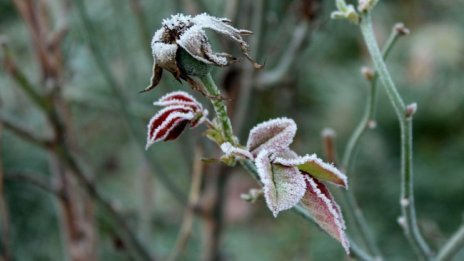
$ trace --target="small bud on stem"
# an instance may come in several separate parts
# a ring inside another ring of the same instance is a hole
[[[374,79],[375,74],[374,70],[368,67],[364,66],[361,69],[361,73],[366,80],[371,81]]]
[[[417,103],[412,103],[408,105],[407,106],[405,112],[405,114],[406,118],[410,118],[416,113],[417,109]]]

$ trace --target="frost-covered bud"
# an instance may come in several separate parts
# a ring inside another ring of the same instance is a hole
[[[378,2],[378,0],[358,0],[358,11],[361,12],[366,12],[372,10]]]
[[[412,103],[408,105],[407,104],[405,114],[406,118],[410,118],[416,113],[417,109],[417,103]]]
[[[203,109],[202,105],[193,98],[193,97],[186,93],[181,91],[175,91],[177,92],[172,92],[164,96],[154,103],[153,105],[165,107],[152,117],[148,125],[148,129],[146,149],[153,144],[159,141],[166,141],[176,139],[182,132],[188,124],[193,128],[204,122],[208,114],[207,110]]]
[[[404,36],[404,35],[408,35],[410,34],[410,30],[402,23],[398,23],[396,24],[395,24],[394,28],[393,28],[397,34]]]
[[[164,19],[161,28],[155,32],[151,44],[154,61],[153,72],[150,85],[142,91],[144,92],[153,89],[160,81],[163,70],[166,70],[173,74],[177,80],[184,80],[194,85],[194,80],[189,76],[202,76],[208,73],[211,65],[225,67],[238,60],[231,55],[226,53],[216,53],[212,49],[204,29],[210,29],[231,39],[240,45],[241,50],[247,59],[251,61],[256,69],[262,66],[252,60],[248,53],[248,44],[243,40],[242,35],[250,35],[251,31],[238,29],[230,25],[230,20],[223,18],[216,18],[205,13],[194,16],[179,14],[173,15],[168,19]]]
[[[370,68],[365,66],[361,68],[361,73],[364,78],[365,79],[369,81],[372,81],[373,80],[375,76],[375,71]]]
[[[331,18],[334,19],[345,19],[355,24],[358,24],[360,19],[353,5],[349,4],[346,4],[345,0],[338,0],[336,1],[337,11],[333,11],[331,14]]]

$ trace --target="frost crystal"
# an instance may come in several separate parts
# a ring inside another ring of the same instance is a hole
[[[291,144],[296,133],[297,127],[295,123],[292,119],[286,118],[277,118],[259,124],[253,128],[250,132],[249,137],[247,143],[247,147],[250,152],[254,155],[258,154],[260,150],[267,149],[272,151],[278,151],[286,149]]]
[[[248,151],[244,149],[234,146],[231,143],[227,142],[220,145],[221,149],[225,154],[227,156],[234,156],[238,158],[245,159],[253,159],[253,158],[252,154]]]
[[[226,66],[237,60],[230,55],[225,53],[216,53],[212,49],[204,29],[210,29],[227,37],[238,43],[243,53],[247,59],[251,61],[256,68],[262,67],[252,60],[248,53],[248,44],[243,40],[242,35],[247,35],[252,33],[250,31],[238,29],[230,25],[229,19],[213,17],[205,13],[193,17],[180,14],[173,15],[168,19],[164,19],[162,23],[162,27],[155,32],[151,42],[152,52],[154,59],[153,72],[150,84],[143,92],[151,90],[159,83],[163,70],[167,70],[172,73],[177,80],[183,79],[193,85],[195,84],[188,71],[184,69],[178,64],[179,48],[185,51],[195,59],[207,65]]]
[[[261,150],[255,160],[257,168],[263,187],[264,194],[267,206],[273,213],[276,218],[279,212],[291,208],[298,203],[305,193],[306,188],[304,176],[300,174],[297,168],[293,167],[289,167],[277,164],[272,164],[269,158],[270,152],[266,150]]]
[[[287,166],[293,166],[298,167],[299,170],[309,174],[314,177],[321,180],[328,181],[340,186],[347,188],[348,184],[346,175],[340,172],[337,168],[330,164],[324,162],[315,154],[311,154],[313,155],[298,156],[290,158],[278,157],[274,158],[274,163],[281,164]]]
[[[345,233],[345,226],[343,218],[339,208],[325,185],[306,175],[305,178],[307,189],[305,194],[301,201],[302,206],[309,211],[318,225],[330,235],[340,242],[344,248],[347,254],[349,254],[349,243]]]
[[[205,120],[208,114],[208,111],[203,109],[202,105],[196,101],[193,97],[186,93],[181,91],[176,91],[163,96],[160,100],[154,102],[154,105],[165,107],[152,117],[148,124],[148,129],[146,149],[153,144],[159,141],[163,140],[165,141],[174,139],[178,137],[189,123],[192,128],[197,126]]]

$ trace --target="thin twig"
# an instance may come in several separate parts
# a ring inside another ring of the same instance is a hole
[[[182,254],[190,238],[192,232],[192,228],[195,215],[195,209],[199,202],[202,181],[203,175],[203,170],[202,151],[200,146],[197,146],[194,153],[195,156],[193,169],[188,205],[189,206],[185,211],[183,219],[179,233],[177,237],[176,244],[173,250],[169,256],[168,260],[173,261],[178,260]]]
[[[153,159],[149,159],[144,149],[144,145],[142,139],[143,135],[139,135],[143,125],[135,121],[129,109],[130,105],[123,94],[119,85],[106,62],[95,38],[96,33],[85,8],[85,6],[82,0],[76,0],[75,4],[84,29],[88,37],[90,49],[97,65],[114,94],[117,101],[123,117],[126,122],[130,132],[131,137],[133,138],[140,152],[152,170],[156,170],[154,172],[163,184],[172,195],[180,204],[184,204],[186,201],[186,196],[178,187],[174,182],[161,167],[163,165]]]
[[[283,54],[277,66],[273,69],[269,71],[264,71],[257,76],[256,83],[257,88],[261,89],[265,89],[276,85],[283,80],[290,70],[293,63],[297,56],[298,52],[305,40],[310,27],[309,22],[304,19],[300,21],[293,32],[292,39],[290,43],[286,48],[286,50]]]
[[[405,220],[403,228],[406,235],[412,244],[423,259],[430,260],[433,255],[432,251],[423,237],[418,226],[415,210],[415,206],[413,190],[412,135],[412,125],[413,111],[408,112],[403,100],[398,92],[382,57],[382,54],[377,44],[372,26],[371,14],[370,11],[362,14],[360,26],[361,31],[376,69],[379,75],[380,80],[385,88],[389,98],[393,106],[399,122],[401,134],[401,171],[402,175],[401,182],[401,189],[402,187],[400,202],[401,202],[402,214]]]
[[[19,182],[29,184],[53,195],[59,198],[63,196],[59,189],[53,186],[49,180],[45,176],[41,174],[28,171],[18,171],[14,172],[10,172],[6,173],[4,179],[11,182]]]
[[[460,227],[455,233],[447,242],[446,244],[442,246],[435,259],[437,261],[444,261],[451,260],[458,252],[464,248],[464,225],[461,225]]]
[[[5,128],[11,131],[19,137],[29,142],[37,145],[40,147],[46,148],[50,148],[53,144],[53,143],[52,139],[46,137],[42,137],[37,135],[32,131],[21,125],[20,123],[13,119],[13,117],[7,115],[2,111],[0,111],[0,123],[4,125]]]
[[[3,165],[3,157],[4,156],[0,155],[0,218],[1,242],[1,252],[0,259],[7,261],[11,261],[10,240],[10,227],[9,214],[7,202],[5,198],[4,185],[5,175]],[[2,147],[3,137],[3,127],[0,123],[0,147]]]

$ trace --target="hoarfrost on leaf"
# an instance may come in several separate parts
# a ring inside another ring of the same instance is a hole
[[[349,242],[345,233],[345,223],[339,207],[324,184],[309,176],[304,176],[307,188],[306,192],[301,201],[301,205],[311,214],[317,224],[330,235],[341,243],[347,254],[349,254]]]
[[[267,206],[272,212],[275,218],[278,214],[281,211],[289,209],[296,205],[305,194],[306,186],[304,178],[296,167],[289,167],[278,164],[272,164],[270,158],[271,153],[267,150],[263,149],[259,153],[255,160],[259,176],[263,185],[263,190]]]
[[[334,166],[330,164],[325,162],[319,158],[318,158],[316,154],[308,155],[303,156],[298,156],[289,158],[281,157],[276,157],[273,162],[287,166],[299,167],[297,168],[304,173],[306,173],[317,179],[330,182],[339,186],[347,188],[348,186],[347,177]]]
[[[297,128],[296,123],[291,119],[283,117],[270,120],[261,123],[254,127],[250,132],[247,143],[247,148],[253,155],[257,155],[261,150],[265,149],[269,150],[280,151],[288,148],[293,141]]]

